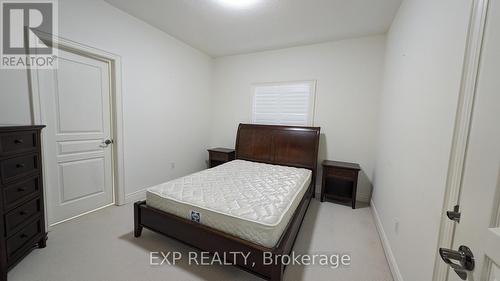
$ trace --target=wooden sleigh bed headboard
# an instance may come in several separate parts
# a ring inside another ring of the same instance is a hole
[[[296,167],[309,169],[313,171],[313,178],[316,176],[320,128],[316,127],[286,126],[271,125],[239,124],[236,140],[236,159],[273,164]]]

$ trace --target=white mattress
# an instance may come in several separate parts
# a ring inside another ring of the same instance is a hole
[[[238,160],[234,160],[225,164],[180,178],[149,188],[146,194],[146,201],[149,206],[187,219],[197,221],[202,224],[266,247],[271,247],[275,246],[306,191],[311,181],[311,170]]]

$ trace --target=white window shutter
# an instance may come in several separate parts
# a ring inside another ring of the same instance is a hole
[[[306,82],[296,82],[272,84],[255,85],[253,105],[253,122],[257,124],[288,125],[298,125],[307,126],[312,125],[313,121],[314,99],[314,82],[310,81]]]

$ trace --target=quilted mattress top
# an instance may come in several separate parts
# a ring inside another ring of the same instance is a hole
[[[235,160],[219,166],[186,176],[149,188],[147,191],[162,197],[199,208],[268,226],[274,226],[278,225],[286,213],[294,210],[289,210],[298,195],[303,193],[310,181],[312,172],[306,169],[259,163],[241,160]]]

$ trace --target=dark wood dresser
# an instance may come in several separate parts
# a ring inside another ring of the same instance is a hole
[[[1,226],[0,245],[0,281],[7,281],[7,272],[33,249],[37,246],[41,248],[45,248],[47,235],[45,228],[42,173],[41,150],[41,143],[40,132],[46,126],[0,126],[0,222]]]

